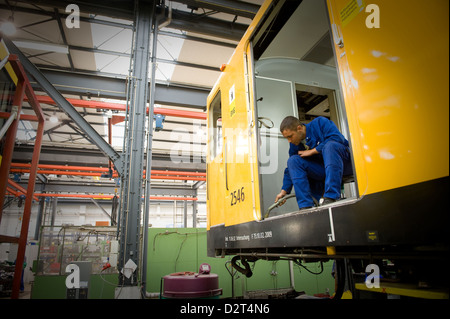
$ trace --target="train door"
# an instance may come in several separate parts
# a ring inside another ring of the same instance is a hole
[[[259,212],[259,195],[256,188],[258,184],[257,167],[255,144],[255,133],[253,115],[250,108],[248,89],[251,79],[243,74],[243,70],[248,67],[246,58],[236,56],[226,65],[226,72],[217,85],[217,92],[208,103],[208,131],[209,137],[207,166],[208,170],[208,199],[209,227],[220,225],[228,226],[260,219]]]
[[[282,187],[284,168],[288,159],[288,154],[286,150],[286,140],[280,133],[278,129],[284,117],[289,115],[298,116],[298,112],[295,106],[295,88],[290,81],[268,77],[260,76],[256,76],[256,83],[258,120],[259,159],[260,169],[260,189],[262,205],[262,211],[264,214],[274,202],[275,195],[279,193]],[[290,200],[283,206],[282,211],[287,212],[291,212],[297,210],[296,201]],[[272,215],[277,214],[281,211],[281,208],[276,208]]]
[[[208,144],[209,144],[207,158],[207,174],[208,180],[207,180],[208,222],[208,228],[212,225],[224,224],[224,209],[225,187],[225,179],[220,177],[225,176],[225,167],[223,141],[222,110],[221,92],[218,90],[211,103],[208,112],[208,137],[209,135]]]
[[[229,226],[252,221],[260,220],[259,207],[259,196],[257,185],[259,185],[255,144],[256,136],[254,115],[251,108],[252,103],[249,91],[253,84],[252,77],[253,72],[252,65],[248,63],[251,58],[251,47],[243,43],[235,50],[242,52],[242,55],[234,55],[227,66],[229,77],[224,77],[220,83],[222,94],[222,100],[224,104],[223,114],[224,150],[225,168],[224,166],[225,189],[226,190],[224,208],[226,217],[224,226]]]

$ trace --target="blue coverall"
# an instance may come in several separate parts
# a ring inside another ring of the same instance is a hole
[[[298,151],[305,150],[304,144],[295,145],[290,142],[289,157],[284,174],[282,189],[288,194],[292,191],[292,187],[294,188],[299,209],[315,206],[312,197],[318,200],[323,196],[335,200],[340,198],[342,177],[353,174],[350,155],[349,143],[339,131],[334,123],[329,119],[322,117],[318,117],[306,125],[306,137],[304,141],[309,149],[315,148],[320,154],[302,158],[298,155]]]

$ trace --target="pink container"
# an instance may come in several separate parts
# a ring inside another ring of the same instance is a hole
[[[218,275],[209,273],[206,266],[208,264],[202,264],[199,273],[187,272],[180,272],[167,275],[163,277],[163,291],[162,296],[163,298],[174,299],[211,298],[216,299],[222,294],[222,290],[219,285]]]

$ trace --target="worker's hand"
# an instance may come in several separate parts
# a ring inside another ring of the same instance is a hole
[[[306,157],[319,154],[319,153],[315,148],[313,149],[301,151],[298,151],[298,155],[300,155],[302,157]]]
[[[275,204],[279,199],[283,198],[287,194],[285,190],[281,190],[281,192],[277,195],[275,201],[274,200]],[[287,201],[285,200],[283,201],[278,205],[281,206]]]

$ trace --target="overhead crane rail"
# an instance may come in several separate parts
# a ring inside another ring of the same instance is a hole
[[[109,172],[109,168],[96,167],[72,166],[59,165],[39,164],[38,167],[38,174],[48,174],[74,176],[85,176],[102,177],[103,174]],[[183,180],[202,181],[206,181],[206,173],[199,172],[179,171],[151,170],[151,178],[154,179]],[[10,173],[29,173],[30,171],[31,164],[23,163],[11,163]],[[118,177],[118,173],[113,173],[112,178]],[[145,169],[142,176],[145,177],[146,171]]]

